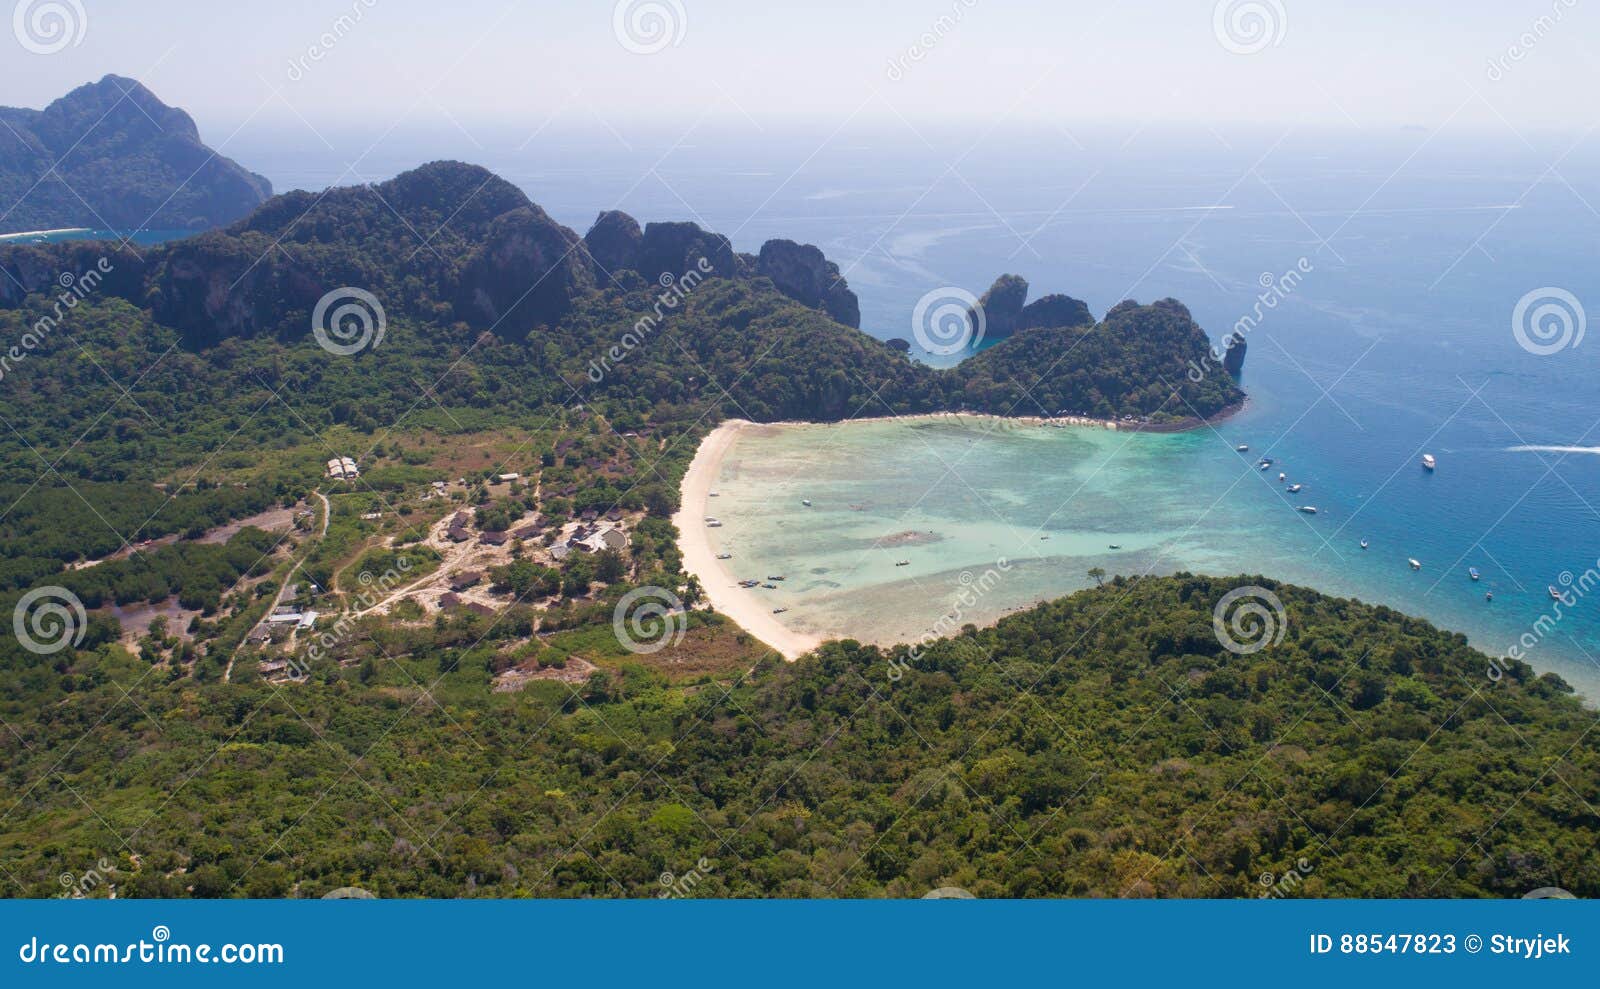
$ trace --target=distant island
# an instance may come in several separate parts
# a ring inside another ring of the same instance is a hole
[[[0,229],[0,233],[47,231],[79,227],[97,230],[201,230],[237,221],[271,196],[271,183],[204,145],[190,115],[163,102],[136,80],[109,74],[97,82],[81,86],[41,110],[0,107]]]

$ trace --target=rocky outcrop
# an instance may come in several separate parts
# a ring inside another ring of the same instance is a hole
[[[1244,336],[1235,331],[1226,338],[1223,360],[1223,366],[1227,373],[1236,380],[1240,379],[1247,348]]]
[[[524,206],[497,217],[489,228],[486,241],[469,260],[461,278],[457,298],[457,312],[471,325],[492,330],[503,338],[520,339],[536,326],[553,324],[571,308],[573,297],[596,287],[591,259],[575,232],[555,222],[537,206]]]
[[[720,234],[705,231],[693,222],[657,222],[647,224],[643,233],[639,262],[636,268],[646,279],[659,282],[664,278],[676,278],[691,270],[704,271],[709,266],[709,275],[715,277],[734,277],[737,271],[735,256],[728,238]]]
[[[638,222],[628,214],[620,211],[604,211],[599,214],[594,224],[584,236],[584,242],[592,258],[607,272],[613,273],[624,269],[638,270],[642,251],[643,235]]]
[[[1020,330],[1043,327],[1060,328],[1091,326],[1095,321],[1086,304],[1080,300],[1061,294],[1050,294],[1026,305],[1018,314],[1015,329]]]
[[[860,312],[858,299],[845,282],[836,264],[829,262],[817,247],[788,240],[770,240],[764,244],[757,259],[756,274],[769,278],[780,291],[808,306],[822,310],[839,322],[853,328],[860,328]]]
[[[1008,337],[1018,329],[1018,319],[1024,307],[1029,287],[1027,281],[1019,275],[1006,274],[999,277],[978,301],[982,314],[982,322],[977,321],[976,313],[969,317],[969,326],[983,326],[982,338],[974,333],[972,343],[974,347],[983,342],[993,343]]]
[[[136,80],[109,74],[98,82],[79,87],[41,111],[0,107],[0,198],[8,209],[0,217],[0,232],[58,228],[200,230],[229,224],[248,214],[271,195],[271,183],[204,145],[189,114],[163,103]]]

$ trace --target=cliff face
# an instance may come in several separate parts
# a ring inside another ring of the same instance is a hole
[[[189,114],[166,105],[134,79],[109,75],[98,82],[79,87],[41,111],[0,107],[0,199],[8,210],[0,216],[0,231],[21,231],[67,227],[200,230],[228,224],[244,216],[271,195],[271,183],[204,145]]]
[[[457,312],[473,325],[486,325],[499,335],[519,340],[536,326],[551,324],[569,311],[573,298],[596,287],[593,266],[576,233],[552,220],[543,210],[530,204],[497,217],[488,229],[486,240],[467,263],[457,295]]]
[[[828,261],[817,247],[786,240],[771,240],[764,244],[757,259],[755,274],[771,279],[778,290],[804,304],[822,310],[844,325],[859,329],[860,315],[858,299],[845,282],[837,265]]]

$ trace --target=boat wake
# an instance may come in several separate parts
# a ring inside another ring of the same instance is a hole
[[[1533,452],[1600,455],[1600,446],[1543,445],[1520,445],[1506,448],[1506,452]]]

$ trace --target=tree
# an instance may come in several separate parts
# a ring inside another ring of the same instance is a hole
[[[1096,580],[1098,586],[1103,587],[1103,579],[1106,575],[1106,571],[1102,568],[1097,566],[1088,570],[1088,576]]]

